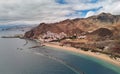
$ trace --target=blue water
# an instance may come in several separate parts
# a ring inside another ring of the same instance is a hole
[[[41,47],[33,49],[29,49],[29,47],[31,47],[39,44],[33,41],[27,40],[28,42],[28,44],[24,46],[24,45],[26,42],[26,40],[22,39],[12,39],[8,38],[6,39],[0,38],[0,74],[79,74],[83,72],[85,73],[83,74],[120,74],[120,67],[118,67],[116,66],[101,60],[91,57],[83,55],[70,52],[61,50],[56,50],[56,48],[46,47]],[[16,34],[16,32],[0,32],[0,36],[5,35],[9,35]],[[17,33],[19,33],[18,31]]]

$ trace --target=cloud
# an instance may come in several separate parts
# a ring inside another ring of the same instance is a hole
[[[76,18],[87,17],[92,15],[99,14],[101,12],[108,12],[114,14],[120,14],[120,0],[0,0],[0,22],[1,24],[6,23],[22,22],[31,23],[49,22],[54,22],[62,20],[69,18]]]
[[[5,22],[21,21],[31,21],[29,22],[33,21],[46,22],[44,21],[49,22],[56,21],[66,19],[65,15],[72,13],[73,11],[68,9],[69,6],[65,5],[62,5],[58,4],[53,0],[43,0],[45,1],[41,0],[9,0],[11,1],[5,0],[0,0],[0,22],[7,23]]]
[[[104,7],[98,12],[106,12],[114,14],[120,14],[120,0],[109,0],[103,3]]]
[[[86,15],[86,17],[93,15],[95,15],[99,14],[103,12],[110,13],[116,15],[120,15],[120,0],[105,0],[107,1],[103,0],[105,1],[100,0],[102,1],[96,4],[103,6],[102,7],[102,8],[97,11],[93,12],[95,11],[89,11]]]
[[[86,15],[85,17],[87,17],[91,16],[95,14],[95,12],[91,11],[89,11]]]

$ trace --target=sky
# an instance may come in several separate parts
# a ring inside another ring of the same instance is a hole
[[[94,15],[100,14],[101,12],[110,13],[115,15],[119,15],[120,13],[120,0],[0,0],[0,24],[4,24],[19,23],[36,24],[43,22],[50,23],[57,22],[66,19],[81,18],[85,18]]]

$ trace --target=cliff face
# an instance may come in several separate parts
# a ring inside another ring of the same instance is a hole
[[[89,31],[93,32],[91,33],[95,35],[96,34],[103,36],[107,35],[105,34],[110,35],[112,35],[112,33],[114,30],[117,31],[114,29],[112,29],[113,27],[111,29],[111,26],[115,26],[114,27],[117,28],[117,25],[115,24],[120,24],[120,15],[112,15],[108,13],[101,13],[101,14],[93,16],[86,18],[79,18],[70,20],[70,19],[65,20],[60,22],[55,23],[51,23],[47,24],[48,23],[42,23],[36,27],[29,31],[25,33],[24,37],[27,38],[37,39],[38,38],[47,38],[45,39],[51,38],[53,39],[54,38],[58,39],[69,36],[75,36],[73,35],[77,36],[84,35],[88,33],[89,33]]]

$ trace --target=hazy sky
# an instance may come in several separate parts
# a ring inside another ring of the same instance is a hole
[[[78,18],[87,17],[93,15],[98,14],[102,12],[110,13],[115,14],[120,14],[120,0],[0,0],[0,24],[15,23],[32,23],[49,22],[53,22],[58,21],[69,18]]]

